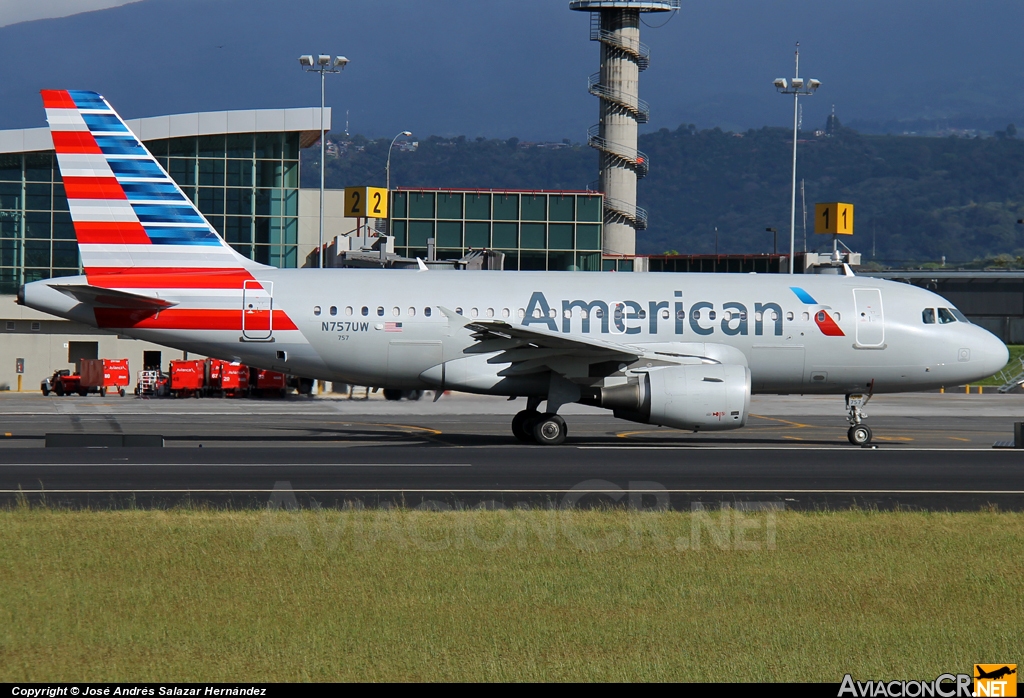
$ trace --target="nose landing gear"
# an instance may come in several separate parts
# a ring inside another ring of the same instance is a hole
[[[848,394],[845,399],[848,412],[848,420],[851,425],[847,434],[848,439],[851,444],[859,446],[864,446],[870,443],[872,439],[872,430],[862,422],[867,416],[862,409],[871,398],[871,394],[865,395],[861,394],[857,395]]]

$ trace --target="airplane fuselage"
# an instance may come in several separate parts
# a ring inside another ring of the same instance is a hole
[[[531,383],[496,380],[506,365],[481,363],[478,344],[467,330],[454,326],[442,309],[450,309],[469,320],[500,321],[563,336],[603,340],[636,347],[646,353],[637,363],[657,362],[659,348],[703,356],[710,345],[734,348],[749,366],[754,393],[876,393],[931,389],[978,380],[1000,369],[1006,362],[1006,347],[986,330],[962,321],[939,321],[940,310],[954,307],[934,293],[908,285],[861,277],[810,275],[658,274],[322,269],[266,269],[256,271],[248,289],[168,290],[159,296],[177,304],[173,310],[126,324],[127,314],[85,307],[37,282],[26,287],[26,302],[33,307],[149,341],[312,378],[403,389],[442,387],[435,367],[469,358],[477,361],[464,381],[447,374],[443,388],[507,395],[531,395]],[[192,306],[209,318],[219,312],[217,327],[179,319]],[[85,283],[85,279],[64,279],[61,283]]]

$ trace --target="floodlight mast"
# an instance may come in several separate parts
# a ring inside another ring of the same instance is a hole
[[[792,94],[794,98],[794,107],[792,165],[791,212],[789,274],[795,274],[795,214],[797,171],[797,148],[799,117],[799,98],[803,96],[811,96],[822,85],[818,79],[810,79],[805,82],[803,78],[799,78],[799,42],[797,42],[795,53],[795,71],[794,76],[787,85],[787,80],[783,78],[774,79],[773,83],[780,94]]]
[[[399,137],[409,137],[413,135],[411,131],[406,130],[397,134],[393,139],[389,147],[386,165],[386,195],[389,197],[388,204],[386,224],[387,228],[387,234],[391,235],[391,229],[390,224],[391,220],[390,189],[390,163],[392,151]]]
[[[330,54],[319,54],[316,58],[311,54],[306,54],[299,57],[300,64],[305,72],[318,72],[321,77],[320,136],[321,149],[320,166],[319,244],[318,251],[318,267],[323,269],[325,260],[324,241],[324,212],[325,182],[326,132],[324,128],[325,102],[325,73],[340,73],[350,60],[343,56],[336,56],[333,60]]]

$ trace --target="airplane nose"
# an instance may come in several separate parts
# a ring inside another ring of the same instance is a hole
[[[993,334],[981,328],[977,328],[980,336],[973,349],[972,363],[976,362],[978,367],[984,371],[986,377],[996,373],[1003,369],[1009,360],[1009,352],[1005,344]]]

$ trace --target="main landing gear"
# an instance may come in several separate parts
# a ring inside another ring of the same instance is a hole
[[[871,395],[846,395],[846,404],[848,412],[848,420],[851,425],[847,435],[850,443],[857,446],[865,446],[871,443],[872,437],[872,430],[862,422],[867,416],[862,409],[870,399]]]
[[[541,398],[530,397],[526,409],[517,413],[512,420],[512,432],[519,441],[526,443],[534,443],[542,445],[557,445],[563,443],[567,435],[567,426],[564,419],[555,413],[539,413],[538,408]]]

